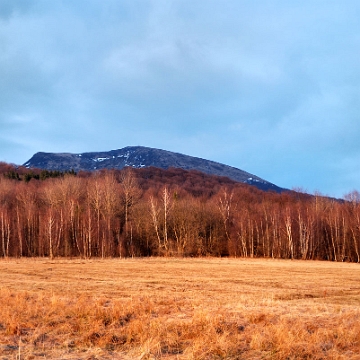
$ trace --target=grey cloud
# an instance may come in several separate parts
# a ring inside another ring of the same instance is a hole
[[[156,1],[55,1],[38,0],[33,2],[19,1],[4,1],[0,3],[0,122],[2,141],[1,154],[8,154],[16,142],[23,149],[11,161],[24,162],[36,151],[83,151],[102,150],[130,145],[148,145],[208,158],[242,168],[284,186],[302,186],[311,189],[324,187],[324,191],[338,194],[343,191],[343,184],[356,184],[354,168],[358,155],[360,75],[358,63],[360,44],[358,18],[360,6],[357,2],[269,1]]]
[[[27,0],[2,0],[0,3],[0,19],[6,20],[10,19],[13,15],[18,14],[18,13],[23,14],[30,10],[32,6],[32,2]]]

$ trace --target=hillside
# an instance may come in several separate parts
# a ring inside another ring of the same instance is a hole
[[[104,152],[91,152],[75,154],[69,153],[52,153],[38,152],[29,160],[23,165],[28,168],[35,168],[62,171],[68,171],[72,169],[76,171],[94,171],[104,169],[121,169],[128,166],[135,168],[155,167],[163,169],[176,168],[187,170],[196,170],[207,174],[227,177],[235,181],[248,184],[253,185],[262,190],[270,190],[280,192],[285,190],[257,176],[236,168],[216,162],[182,154],[153,148],[138,146],[130,146],[121,149]]]
[[[153,167],[134,169],[130,167],[120,170],[83,171],[58,173],[54,170],[29,169],[0,163],[0,257],[78,257],[85,258],[167,256],[193,257],[204,256],[258,257],[284,259],[301,259],[360,262],[360,201],[341,201],[316,195],[312,196],[295,192],[285,191],[281,193],[261,191],[255,187],[223,177],[205,174],[199,171],[174,168],[162,169]]]

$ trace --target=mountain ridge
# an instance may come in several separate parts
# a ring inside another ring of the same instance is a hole
[[[156,167],[164,169],[175,168],[180,168],[186,170],[196,170],[211,175],[224,176],[241,183],[253,185],[262,190],[281,192],[286,190],[257,176],[237,168],[217,162],[175,152],[143,146],[128,146],[120,149],[107,151],[76,153],[53,153],[39,152],[35,154],[26,162],[22,165],[28,168],[35,168],[64,171],[72,169],[76,171],[95,171],[103,169],[121,169],[128,166],[133,168]]]

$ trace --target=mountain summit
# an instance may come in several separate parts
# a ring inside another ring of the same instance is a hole
[[[216,162],[182,154],[153,148],[138,146],[131,146],[120,149],[103,152],[89,152],[76,154],[68,153],[52,153],[38,152],[28,161],[23,165],[28,168],[35,168],[64,171],[73,169],[76,171],[82,170],[87,171],[94,171],[102,169],[121,169],[127,166],[135,168],[152,167],[167,169],[172,167],[187,170],[196,170],[211,175],[224,176],[236,181],[253,185],[263,190],[272,190],[278,192],[285,190],[261,178],[234,167],[226,165]]]

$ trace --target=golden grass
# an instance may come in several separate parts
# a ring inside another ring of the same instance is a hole
[[[183,259],[151,258],[145,259],[78,260],[14,259],[0,261],[1,286],[0,293],[0,359],[294,359],[360,359],[360,269],[358,264],[303,261],[291,261],[248,259]]]

